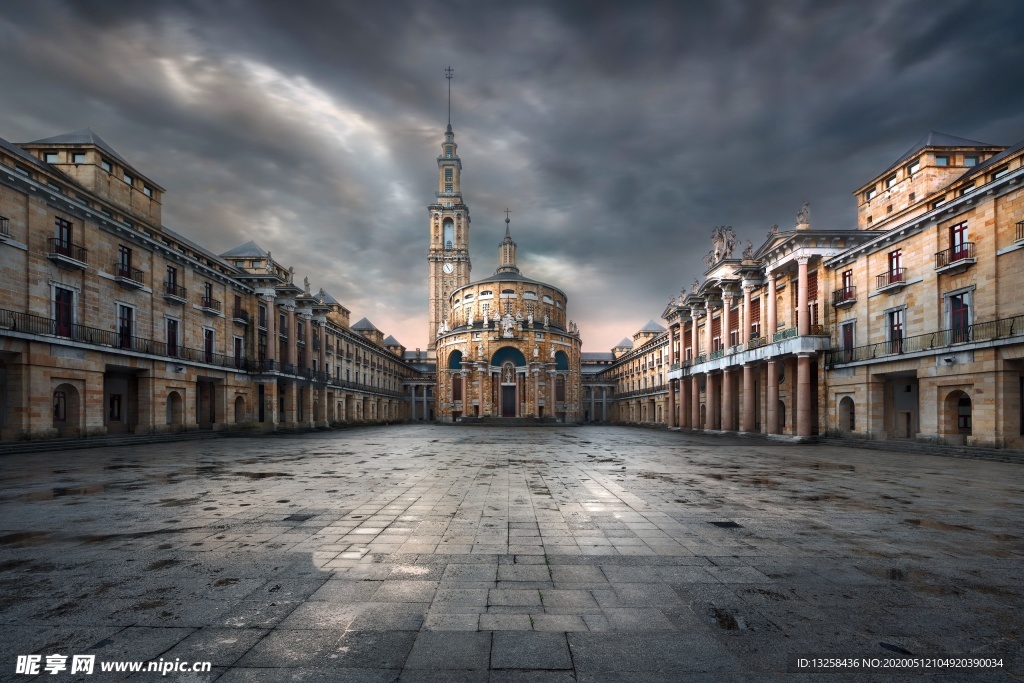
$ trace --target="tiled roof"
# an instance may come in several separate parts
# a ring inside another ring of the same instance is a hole
[[[661,332],[666,330],[666,328],[662,326],[652,319],[645,326],[638,331],[643,332]]]
[[[399,342],[393,337],[393,336],[389,335],[383,341],[384,346],[404,346]]]
[[[84,128],[79,130],[61,134],[54,136],[37,140],[27,144],[53,144],[57,145],[62,144],[68,145],[83,144],[88,144],[95,145],[115,158],[122,163],[130,166],[131,164],[126,160],[98,135],[89,128]]]
[[[632,348],[634,344],[632,340],[628,337],[626,337],[615,346],[615,348],[624,347]]]
[[[373,323],[368,320],[369,319],[365,317],[350,326],[350,329],[355,330],[366,330],[379,331]]]
[[[265,258],[269,254],[253,240],[247,242],[219,255],[223,258]]]

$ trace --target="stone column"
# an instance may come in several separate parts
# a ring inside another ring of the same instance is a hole
[[[741,319],[741,327],[739,337],[741,343],[747,344],[751,337],[751,329],[752,321],[750,320],[751,302],[751,297],[753,286],[744,284],[743,289],[744,293],[742,314]]]
[[[269,362],[267,367],[272,368],[277,357],[277,350],[279,343],[277,324],[277,314],[273,296],[266,296],[262,298],[267,308],[267,327],[266,331],[267,339],[266,358]],[[278,410],[275,404],[275,415]]]
[[[722,315],[722,336],[723,340],[722,344],[723,348],[728,348],[731,343],[731,308],[734,298],[731,293],[723,297],[724,305]]]
[[[774,275],[771,271],[767,271],[768,286],[767,301],[767,327],[764,336],[767,336],[768,342],[771,342],[776,331],[777,325],[776,295],[775,280]],[[777,432],[768,432],[772,434]]]
[[[689,406],[688,395],[690,378],[681,378],[678,382],[679,397],[678,420],[678,425],[681,429],[689,427]]]
[[[699,344],[698,321],[698,311],[694,309],[691,313],[691,339],[692,355],[694,360],[699,354]]]
[[[709,359],[713,349],[713,324],[712,326],[713,312],[710,304],[706,310],[705,342],[705,352]]]
[[[755,381],[754,366],[748,363],[743,365],[743,387],[742,408],[740,426],[740,432],[753,432],[755,429],[755,402],[754,387]]]
[[[669,428],[673,428],[677,427],[676,422],[676,404],[675,397],[677,380],[669,380],[668,400],[666,422],[666,426]]]
[[[797,324],[799,336],[804,336],[809,334],[808,286],[808,257],[800,257],[797,259],[798,267],[798,307]]]
[[[485,414],[485,409],[486,401],[485,399],[486,383],[484,379],[486,375],[484,367],[482,363],[477,370],[479,385],[479,414],[482,418]]]
[[[540,418],[541,412],[540,400],[541,396],[539,386],[539,379],[540,371],[536,367],[533,371],[533,396],[535,412],[536,417]]]
[[[767,385],[766,404],[764,413],[766,420],[765,432],[769,434],[779,434],[778,413],[779,392],[777,363],[774,359],[767,362]]]
[[[551,406],[551,417],[555,417],[557,411],[555,410],[556,402],[556,378],[557,372],[553,370],[549,372],[549,398]]]
[[[700,375],[693,375],[691,378],[691,400],[690,413],[691,417],[690,424],[690,429],[700,429],[704,427],[700,421],[700,400],[699,396],[700,392]]]
[[[722,429],[728,431],[736,431],[736,426],[734,423],[734,405],[735,399],[733,389],[733,368],[728,367],[723,370],[722,379],[722,400],[721,404],[722,424]]]
[[[422,388],[423,397],[422,406],[422,412],[424,421],[429,421],[428,394],[428,386],[424,385]]]
[[[709,372],[706,376],[706,429],[720,430],[721,426],[718,419],[720,406],[719,401],[719,396],[716,385],[716,376]]]
[[[596,387],[591,386],[590,395],[590,421],[596,421],[595,406],[595,399]]]
[[[296,332],[297,318],[294,306],[289,306],[287,319],[288,323],[288,363],[294,366],[298,371],[297,346],[297,336]]]
[[[330,377],[327,373],[326,366],[327,329],[325,318],[322,317],[317,320],[319,336],[318,363],[318,371],[324,373],[325,381],[317,385],[318,403],[321,412],[321,416],[314,416],[314,420],[318,420],[317,426],[327,427],[329,424],[329,418],[330,408],[327,403],[328,399],[328,383]]]
[[[796,407],[796,435],[801,436],[810,436],[813,430],[812,421],[813,411],[812,404],[813,398],[811,394],[811,356],[806,354],[799,354],[797,360]],[[803,320],[804,314],[800,315]]]
[[[415,399],[416,389],[416,385],[409,385],[410,394],[409,395],[410,417],[410,421],[416,421],[416,406]]]

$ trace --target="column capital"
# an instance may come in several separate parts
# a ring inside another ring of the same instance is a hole
[[[800,256],[796,258],[797,263],[801,265],[807,265],[808,262],[810,257],[806,256]]]

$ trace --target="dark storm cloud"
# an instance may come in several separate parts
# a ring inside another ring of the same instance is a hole
[[[453,122],[464,164],[463,189],[473,217],[474,278],[492,273],[507,205],[524,272],[565,288],[588,349],[603,350],[660,313],[667,298],[699,274],[711,227],[727,223],[757,246],[773,222],[788,228],[802,200],[811,201],[813,223],[824,228],[854,227],[852,190],[883,169],[930,129],[1007,145],[1024,137],[1018,27],[1024,24],[1024,6],[1004,2],[700,3],[523,2],[519,3],[431,2],[63,2],[43,1],[0,9],[1,136],[21,142],[89,125],[168,190],[165,223],[219,252],[252,238],[283,260],[412,348],[425,344],[426,206],[433,198],[437,155],[447,113],[443,67],[454,65]]]

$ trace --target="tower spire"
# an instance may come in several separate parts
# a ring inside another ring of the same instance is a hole
[[[510,209],[505,209],[506,217],[505,221],[506,225],[506,231],[504,239],[499,245],[499,264],[497,270],[498,273],[507,272],[519,272],[516,262],[516,243],[512,241],[510,234]]]
[[[449,66],[445,68],[445,76],[448,82],[448,131],[452,131],[451,122],[451,79],[453,78],[454,70]]]

